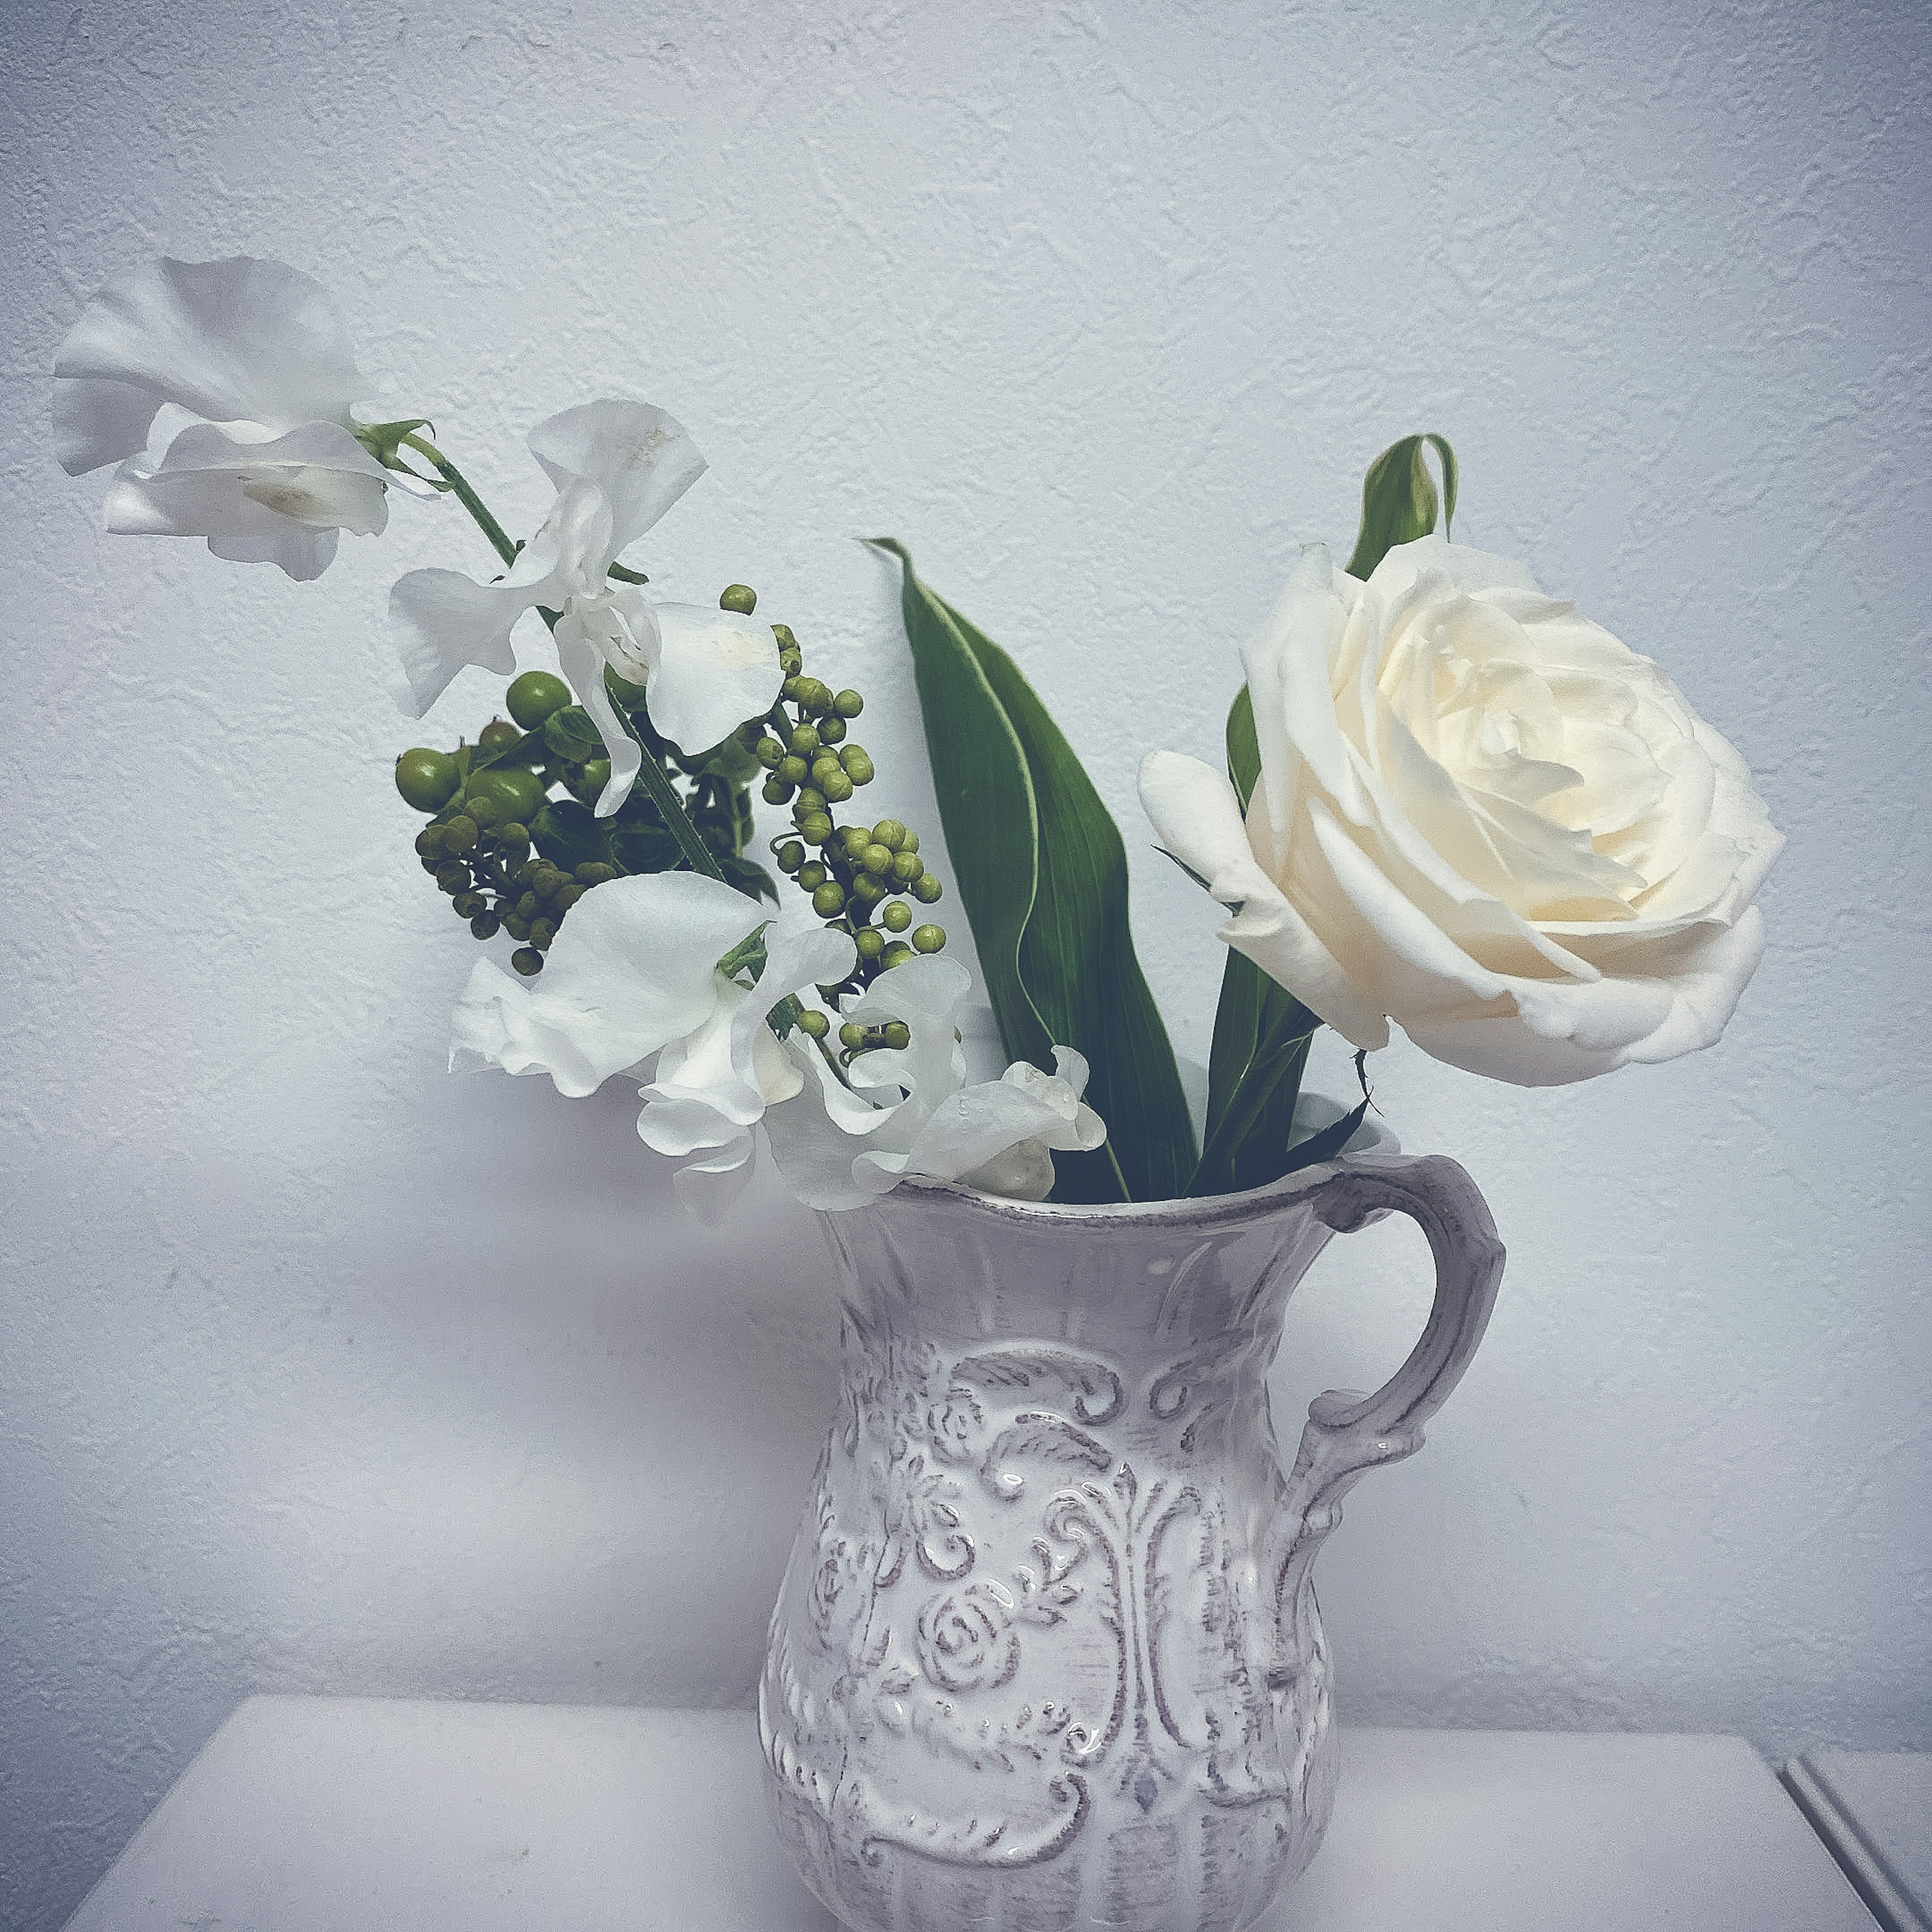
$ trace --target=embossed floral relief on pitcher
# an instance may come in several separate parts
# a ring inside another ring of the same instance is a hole
[[[760,1696],[760,1731],[778,1826],[814,1890],[856,1932],[944,1932],[985,1923],[1012,1932],[1239,1932],[1314,1855],[1333,1804],[1336,1773],[1326,1652],[1310,1570],[1346,1489],[1365,1468],[1412,1453],[1481,1337],[1502,1258],[1480,1196],[1454,1162],[1369,1151],[1246,1195],[1144,1208],[1066,1208],[1000,1202],[953,1186],[902,1189],[872,1210],[825,1220],[845,1276],[844,1392],[774,1617]],[[1292,1470],[1280,1466],[1265,1389],[1288,1294],[1326,1240],[1394,1208],[1414,1214],[1430,1238],[1438,1276],[1429,1326],[1404,1367],[1372,1398],[1330,1394],[1315,1403]]]

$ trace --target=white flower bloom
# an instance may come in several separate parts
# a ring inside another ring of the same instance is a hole
[[[844,1018],[879,1024],[896,1018],[910,1028],[909,1047],[866,1052],[852,1064],[849,1090],[806,1046],[792,1045],[792,1055],[806,1078],[798,1094],[765,1113],[764,1128],[776,1162],[791,1190],[806,1204],[826,1210],[850,1209],[878,1197],[909,1176],[961,1182],[1015,1198],[1043,1199],[1053,1184],[1051,1150],[1090,1150],[1103,1144],[1106,1132],[1097,1114],[1082,1101],[1088,1066],[1079,1054],[1056,1046],[1054,1076],[1017,1062],[998,1081],[967,1084],[965,1056],[956,1031],[958,1010],[970,985],[968,974],[954,962],[925,957],[903,963],[845,1007]]]
[[[1520,1084],[1556,1084],[1704,1047],[1721,1034],[1762,952],[1762,919],[1750,902],[1782,844],[1736,750],[1697,716],[1658,667],[1537,588],[1521,566],[1430,536],[1390,550],[1364,585],[1333,567],[1323,547],[1309,545],[1274,611],[1244,653],[1262,768],[1246,816],[1226,776],[1196,760],[1157,751],[1143,764],[1141,796],[1163,844],[1234,911],[1220,935],[1360,1048],[1386,1045],[1391,1017],[1430,1054]]]
[[[394,586],[390,604],[403,661],[420,714],[466,664],[507,674],[514,669],[511,632],[526,612],[541,607],[560,614],[554,632],[564,674],[604,735],[612,774],[596,808],[600,815],[615,812],[632,787],[641,755],[605,692],[604,668],[647,688],[646,710],[658,733],[688,754],[709,752],[741,724],[770,710],[783,678],[770,627],[714,608],[651,602],[636,586],[610,579],[610,566],[662,516],[706,466],[686,430],[662,410],[640,404],[606,399],[565,411],[538,424],[526,440],[558,491],[549,516],[501,580],[486,584],[443,568],[412,572]]]
[[[334,556],[340,530],[374,535],[385,528],[390,475],[353,435],[350,406],[368,393],[338,310],[317,282],[278,262],[244,257],[197,264],[162,259],[118,275],[94,296],[63,341],[55,359],[52,417],[57,458],[72,476],[120,463],[104,504],[106,526],[111,533],[203,536],[213,554],[230,560],[273,562],[298,580],[316,578]]]
[[[667,872],[612,879],[586,893],[561,927],[538,979],[518,980],[486,961],[478,962],[454,1015],[451,1066],[495,1065],[512,1074],[548,1073],[560,1094],[581,1098],[616,1075],[636,1069],[671,1042],[704,1034],[722,1008],[735,1008],[741,991],[717,970],[717,964],[772,915],[722,882],[688,872]]]
[[[647,1144],[674,1157],[698,1154],[675,1177],[678,1192],[695,1210],[713,1216],[734,1200],[748,1177],[754,1127],[768,1106],[798,1094],[804,1077],[765,1022],[772,1008],[788,996],[843,980],[855,962],[851,937],[812,922],[782,925],[755,903],[718,880],[680,872],[626,877],[597,886],[571,910],[536,980],[517,981],[487,962],[478,962],[454,1017],[451,1066],[494,1065],[513,1074],[548,1073],[561,1094],[581,1098],[618,1073],[640,1073],[658,1056],[638,1129]],[[763,929],[764,952],[728,976],[718,966]]]
[[[789,994],[809,996],[818,985],[835,985],[850,974],[856,956],[850,935],[815,922],[771,926],[765,935],[767,956],[752,989],[733,983],[702,1028],[664,1046],[652,1082],[640,1090],[645,1105],[637,1124],[639,1136],[657,1152],[686,1160],[674,1178],[681,1201],[704,1219],[715,1220],[735,1201],[751,1175],[754,1127],[770,1108],[797,1096],[806,1083],[802,1068],[765,1022],[772,1007]]]

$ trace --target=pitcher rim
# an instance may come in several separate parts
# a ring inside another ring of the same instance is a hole
[[[1174,1197],[1154,1202],[1077,1203],[1028,1201],[998,1195],[956,1181],[909,1175],[872,1205],[885,1208],[897,1195],[916,1189],[919,1197],[948,1196],[999,1216],[1036,1226],[1058,1222],[1117,1226],[1190,1225],[1204,1228],[1243,1217],[1307,1191],[1360,1155],[1393,1155],[1400,1151],[1396,1136],[1379,1120],[1370,1115],[1336,1158],[1298,1170],[1256,1188],[1218,1196]],[[1302,1104],[1327,1116],[1308,1124],[1316,1130],[1349,1111],[1323,1094],[1306,1094]]]

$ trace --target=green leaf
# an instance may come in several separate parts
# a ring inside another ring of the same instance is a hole
[[[528,828],[539,854],[562,870],[572,871],[580,864],[608,862],[611,860],[606,822],[598,820],[588,808],[572,799],[550,800],[536,814]]]
[[[1211,1192],[1259,1185],[1294,1168],[1282,1166],[1306,1057],[1280,1051],[1280,1044],[1320,1025],[1314,1015],[1244,958],[1232,952],[1226,964],[1210,1053],[1208,1131],[1210,1145],[1191,1192]],[[1440,508],[1445,530],[1455,512],[1459,474],[1454,450],[1444,436],[1429,433],[1402,438],[1374,460],[1364,479],[1361,526],[1347,569],[1358,578],[1366,578],[1390,548],[1432,532]],[[1225,729],[1228,775],[1245,808],[1260,778],[1261,761],[1251,692],[1244,683],[1230,708]],[[1443,484],[1439,496],[1425,454],[1432,446],[1442,466]],[[1230,1111],[1238,1108],[1243,1126],[1235,1141],[1223,1143]]]
[[[720,854],[715,855],[724,880],[736,890],[754,900],[768,898],[775,906],[779,903],[779,892],[770,873],[757,862],[740,854]]]
[[[748,972],[748,986],[754,986],[769,962],[766,934],[770,921],[762,922],[716,963],[716,970],[728,980],[735,980],[740,972]]]
[[[675,836],[660,822],[627,821],[620,819],[612,822],[608,835],[611,858],[626,873],[634,874],[656,873],[676,869],[683,856]]]
[[[1260,776],[1261,760],[1251,693],[1244,682],[1230,708],[1225,729],[1228,776],[1245,809]]]
[[[1192,1130],[1172,1048],[1135,955],[1130,926],[1126,852],[1118,830],[1066,742],[1008,654],[920,581],[904,546],[884,538],[875,544],[903,566],[902,603],[946,843],[1007,1054],[1048,1070],[1055,1042],[1081,1051],[1091,1068],[1087,1097],[1108,1125],[1108,1143],[1094,1154],[1057,1154],[1055,1198],[1066,1201],[1160,1200],[1178,1196],[1196,1166]]]
[[[1436,527],[1439,498],[1424,457],[1425,446],[1433,446],[1440,458],[1443,473],[1442,506],[1445,534],[1454,519],[1459,474],[1454,452],[1446,439],[1433,433],[1404,437],[1383,452],[1370,466],[1364,484],[1362,519],[1357,544],[1346,568],[1349,574],[1365,580],[1390,548],[1430,534]]]

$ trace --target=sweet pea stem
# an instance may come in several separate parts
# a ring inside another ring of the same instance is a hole
[[[431,464],[487,537],[506,566],[514,563],[518,549],[455,465],[448,460],[436,446],[419,434],[412,433],[401,438],[401,443],[422,454]]]

